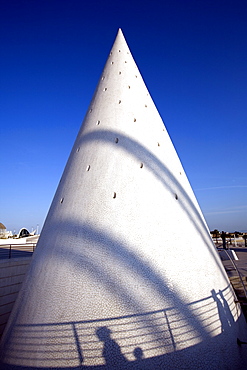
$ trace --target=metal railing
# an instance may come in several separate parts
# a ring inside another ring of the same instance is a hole
[[[233,240],[229,241],[231,240],[226,240],[226,242],[225,243],[227,248],[231,248],[231,246],[234,247],[241,248],[246,247],[245,245],[245,241],[241,241],[237,240],[237,241],[233,239]],[[215,238],[212,238],[213,242],[217,248],[222,247],[223,245],[222,241],[219,238],[216,242]]]
[[[0,259],[7,259],[21,257],[26,257],[32,255],[36,247],[36,244],[38,243],[29,243],[17,244],[13,243],[15,244],[0,244]]]
[[[247,300],[247,291],[243,280],[240,272],[230,254],[227,249],[223,249],[222,247],[222,249],[227,255],[234,268],[237,273],[240,280],[241,284],[242,285],[245,297]]]

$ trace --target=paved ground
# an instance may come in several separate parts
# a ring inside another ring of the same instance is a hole
[[[231,283],[236,295],[236,301],[240,302],[241,307],[247,321],[247,248],[243,247],[236,246],[230,246],[229,250],[218,249],[224,267],[226,271]],[[228,260],[226,251],[227,252],[231,255],[236,255],[238,259],[234,259],[233,262],[228,258]]]
[[[236,255],[238,258],[238,260],[234,260],[234,262],[242,276],[247,278],[247,248],[243,247],[239,247],[231,246],[229,249],[234,251]],[[222,261],[227,273],[229,277],[237,276],[238,274],[235,269],[232,263],[229,259],[227,259]],[[222,255],[224,254],[224,250],[221,250],[220,254]]]

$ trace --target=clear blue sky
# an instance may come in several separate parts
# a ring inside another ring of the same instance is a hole
[[[0,105],[1,146],[0,221],[10,230],[15,231],[24,226],[30,229],[42,226],[70,152],[118,29],[121,27],[137,64],[172,139],[210,228],[229,231],[247,230],[247,163],[246,159],[247,119],[247,2],[242,0],[152,0],[148,1],[66,0],[0,0]]]

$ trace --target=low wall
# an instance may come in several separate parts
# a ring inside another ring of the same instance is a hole
[[[238,258],[234,250],[232,249],[227,249],[226,251],[223,249],[219,251],[218,252],[222,261],[229,260],[229,256],[230,256],[232,260],[238,260]]]
[[[16,258],[5,260],[0,260],[0,337],[1,337],[16,299],[25,275],[30,262],[32,257],[26,257]]]

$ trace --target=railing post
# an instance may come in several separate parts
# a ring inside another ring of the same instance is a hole
[[[228,257],[235,269],[238,275],[242,285],[244,292],[246,300],[247,298],[247,291],[244,284],[242,277],[239,270],[238,269],[235,263],[228,252],[225,249],[225,253],[226,253]]]

